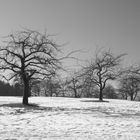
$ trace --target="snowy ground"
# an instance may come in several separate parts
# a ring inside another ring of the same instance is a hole
[[[29,103],[37,104],[37,106],[31,106],[29,107],[21,105],[22,98],[18,97],[0,97],[0,140],[45,140],[117,140],[115,139],[124,140],[140,140],[140,102],[135,102],[119,100],[111,100],[105,99],[110,102],[97,102],[97,99],[88,99],[84,98],[80,99],[55,97],[33,97],[29,99]]]

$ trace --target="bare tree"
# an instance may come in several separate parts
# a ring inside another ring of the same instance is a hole
[[[104,89],[103,95],[104,94],[106,98],[111,99],[117,99],[118,97],[118,96],[114,87],[110,84],[108,84]]]
[[[23,104],[28,105],[28,97],[30,93],[30,82],[33,80],[41,80],[51,76],[55,75],[56,71],[56,70],[60,68],[60,59],[57,58],[57,54],[60,52],[59,47],[51,38],[49,35],[40,33],[36,31],[26,30],[24,30],[8,36],[8,41],[4,42],[7,44],[5,46],[1,46],[0,49],[0,70],[3,72],[9,73],[8,77],[5,79],[10,80],[16,77],[20,78],[22,82],[24,87],[23,100]]]
[[[32,80],[30,83],[30,96],[41,96],[41,87],[40,84],[41,86],[41,81],[39,80]]]
[[[131,65],[133,66],[128,67],[126,71],[126,73],[131,74],[129,75],[133,75],[133,79],[134,77],[139,83],[140,81],[140,66],[139,65],[135,66]]]
[[[108,80],[115,80],[117,78],[118,74],[116,67],[119,66],[120,63],[122,59],[121,58],[125,55],[123,54],[116,56],[114,56],[113,53],[110,52],[110,50],[108,51],[104,51],[96,54],[95,60],[92,61],[88,66],[84,68],[84,74],[89,81],[89,78],[91,82],[95,84],[99,87],[99,100],[103,101],[103,91],[105,87]]]
[[[121,94],[121,97],[119,98],[127,100],[128,98],[128,92],[127,94],[126,90],[124,90],[123,86],[125,86],[125,85],[124,83],[122,87],[121,83],[119,87],[117,90],[120,96]]]
[[[73,74],[72,72],[68,78],[67,76],[66,82],[67,88],[74,93],[74,97],[77,98],[81,96],[80,93],[80,89],[82,89],[82,85],[81,78],[82,78],[79,74],[78,72],[73,72]]]
[[[50,97],[55,96],[57,97],[60,96],[61,88],[61,84],[60,80],[56,77],[52,77],[46,80],[42,81],[41,86],[42,89],[44,89],[44,95],[47,96],[52,96]]]
[[[67,79],[65,78],[61,78],[61,80],[59,80],[60,89],[59,94],[59,95],[63,97],[67,97],[69,95],[69,91],[67,83]]]
[[[82,89],[81,93],[82,91],[82,96],[88,98],[94,97],[95,96],[95,92],[96,84],[93,83],[90,78],[87,78],[87,75],[81,75],[82,77],[82,82],[83,80],[82,85]]]
[[[140,91],[140,76],[137,72],[135,68],[134,70],[131,66],[130,68],[127,68],[127,70],[123,72],[123,73],[120,79],[119,80],[120,84],[119,82],[119,91],[124,98],[125,96],[125,99],[127,99],[129,95],[131,100],[135,100],[139,91]]]

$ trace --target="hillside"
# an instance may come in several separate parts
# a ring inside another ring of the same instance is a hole
[[[120,100],[114,100],[106,99],[106,102],[98,102],[97,99],[89,99],[85,98],[77,99],[73,98],[49,97],[33,97],[29,98],[29,102],[35,105],[30,106],[25,106],[21,105],[22,98],[18,97],[0,97],[0,139],[9,139],[20,140],[24,139],[35,140],[42,139],[47,140],[45,139],[54,140],[87,140],[94,140],[98,139],[103,140],[123,139],[127,140],[132,139],[140,139],[140,102],[135,102]]]

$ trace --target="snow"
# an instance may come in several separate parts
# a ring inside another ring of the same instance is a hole
[[[34,106],[25,106],[21,104],[23,98],[17,97],[0,97],[0,139],[11,140],[47,140],[45,139],[52,140],[117,140],[115,139],[124,140],[140,140],[140,102],[129,101],[121,100],[106,99],[107,102],[98,102],[97,99],[91,99],[83,98],[77,99],[73,98],[51,97],[32,97],[28,99],[30,103],[34,104]]]

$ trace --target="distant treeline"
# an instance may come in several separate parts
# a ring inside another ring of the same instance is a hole
[[[0,96],[22,96],[22,89],[20,85],[18,83],[14,85],[10,85],[9,83],[6,83],[2,81],[0,81]]]

